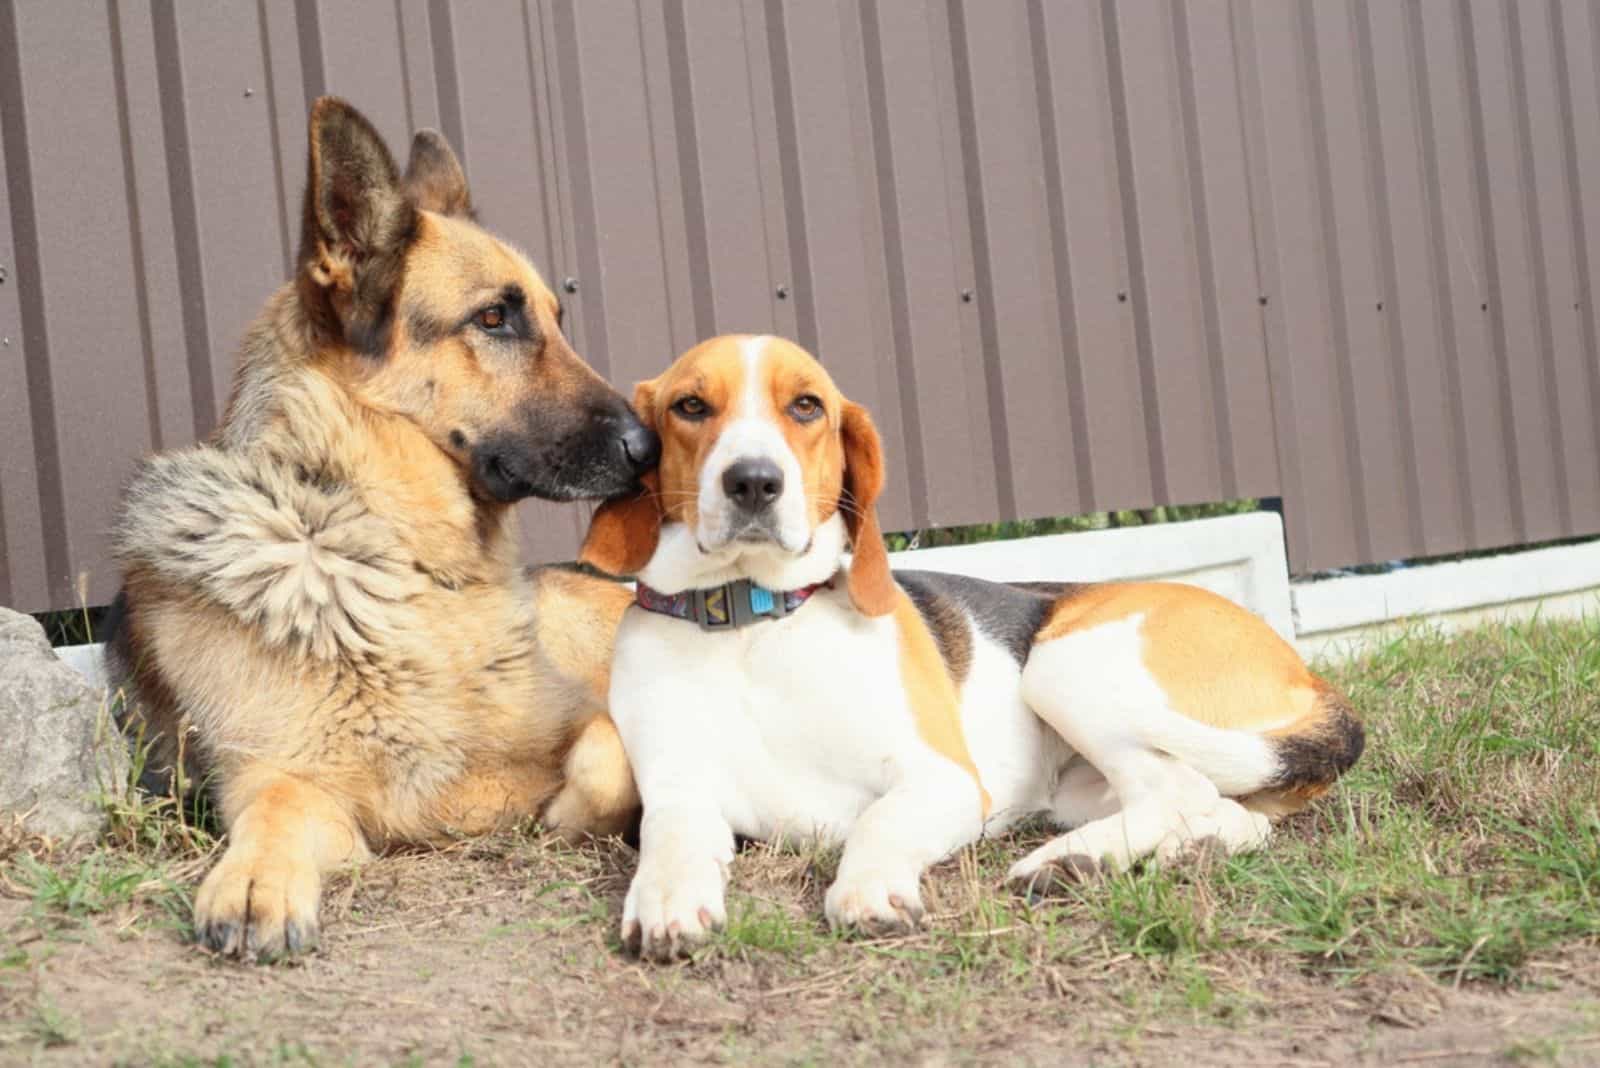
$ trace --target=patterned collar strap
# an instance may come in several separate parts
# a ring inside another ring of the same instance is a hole
[[[743,578],[717,587],[684,591],[676,594],[663,594],[640,582],[636,588],[636,602],[646,610],[698,623],[703,630],[716,631],[739,629],[758,621],[783,618],[794,611],[819,589],[832,587],[832,580],[786,591],[770,591]]]

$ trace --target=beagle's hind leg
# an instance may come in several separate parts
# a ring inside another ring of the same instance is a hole
[[[236,777],[224,807],[232,811],[226,852],[202,883],[195,900],[195,939],[213,951],[246,960],[267,961],[313,949],[319,938],[318,913],[323,873],[336,867],[371,856],[364,838],[347,808],[327,792],[295,776],[269,773]]]
[[[1269,782],[1277,765],[1269,746],[1256,734],[1199,723],[1172,709],[1164,691],[1142,664],[1138,615],[1071,632],[1035,646],[1023,675],[1024,700],[1093,770],[1077,769],[1075,781],[1081,788],[1066,807],[1096,818],[1040,847],[1011,868],[1011,879],[1031,883],[1053,868],[1079,875],[1122,869],[1147,856],[1169,859],[1180,855],[1193,843],[1214,839],[1228,853],[1260,847],[1271,833],[1268,820],[1222,795]]]
[[[1214,785],[1193,769],[1165,755],[1145,750],[1127,752],[1115,757],[1107,779],[1122,783],[1122,792],[1134,799],[1117,811],[1044,843],[1012,867],[1009,879],[1033,886],[1043,877],[1060,873],[1079,879],[1105,872],[1120,871],[1147,857],[1163,862],[1178,859],[1202,844],[1213,844],[1228,854],[1249,851],[1264,845],[1270,836],[1269,820],[1218,794]]]

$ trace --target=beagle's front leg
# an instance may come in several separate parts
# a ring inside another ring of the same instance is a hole
[[[689,954],[726,921],[724,882],[735,851],[732,830],[715,806],[688,796],[651,801],[647,793],[642,824],[639,866],[625,898],[622,925],[622,941],[646,959],[664,961]]]
[[[854,927],[873,935],[911,931],[920,924],[924,911],[920,896],[920,876],[924,869],[979,836],[982,828],[982,803],[978,785],[971,775],[953,764],[941,764],[904,780],[863,811],[848,835],[837,877],[825,895],[825,912],[834,928]]]
[[[621,929],[622,941],[645,958],[664,961],[689,953],[725,921],[724,886],[734,850],[733,831],[721,805],[726,789],[716,745],[718,720],[727,721],[731,711],[713,699],[697,676],[685,673],[681,665],[695,661],[663,642],[629,632],[626,621],[614,661],[611,694],[612,715],[631,763],[643,807],[638,867],[625,899]],[[634,628],[647,629],[652,621],[637,621]]]

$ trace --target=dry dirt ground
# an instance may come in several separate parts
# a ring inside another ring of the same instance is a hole
[[[219,846],[167,813],[123,807],[105,842],[68,848],[0,832],[0,1064],[552,1064],[614,1062],[1174,1064],[1600,1064],[1600,628],[1588,626],[1499,629],[1468,639],[1415,638],[1338,674],[1371,726],[1370,754],[1334,795],[1282,826],[1267,853],[1126,873],[1029,902],[1000,883],[1006,865],[1043,832],[979,844],[937,868],[924,884],[932,922],[917,936],[870,941],[834,937],[820,920],[821,897],[838,855],[815,846],[746,848],[734,863],[728,931],[692,961],[667,967],[639,964],[616,944],[616,925],[635,854],[619,841],[569,848],[528,829],[428,853],[388,856],[332,879],[325,895],[321,952],[295,963],[252,967],[210,958],[186,941],[190,894]]]
[[[987,931],[941,914],[937,934],[869,943],[834,941],[816,921],[820,895],[805,856],[746,851],[735,875],[748,926],[694,962],[672,967],[645,966],[619,952],[613,933],[632,853],[620,844],[582,852],[510,835],[447,853],[384,858],[331,887],[323,951],[296,965],[254,968],[211,959],[181,939],[181,926],[146,894],[74,923],[35,923],[27,899],[0,902],[7,957],[0,985],[0,1064],[555,1064],[609,1062],[935,1063],[1278,1064],[1512,1063],[1524,1060],[1600,1061],[1600,950],[1568,950],[1530,963],[1531,982],[1519,990],[1473,982],[1459,986],[1398,968],[1349,980],[1311,973],[1273,948],[1243,948],[1191,965],[1095,945],[1095,930],[1066,931],[1019,908],[1013,924]],[[968,879],[956,861],[931,882],[945,909],[971,910]]]

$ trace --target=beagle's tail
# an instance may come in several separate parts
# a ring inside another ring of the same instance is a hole
[[[1317,679],[1317,697],[1310,712],[1293,723],[1263,735],[1278,764],[1278,771],[1262,789],[1240,800],[1248,808],[1273,817],[1294,813],[1325,793],[1339,776],[1353,766],[1362,754],[1366,740],[1363,724],[1346,697],[1334,687]]]

